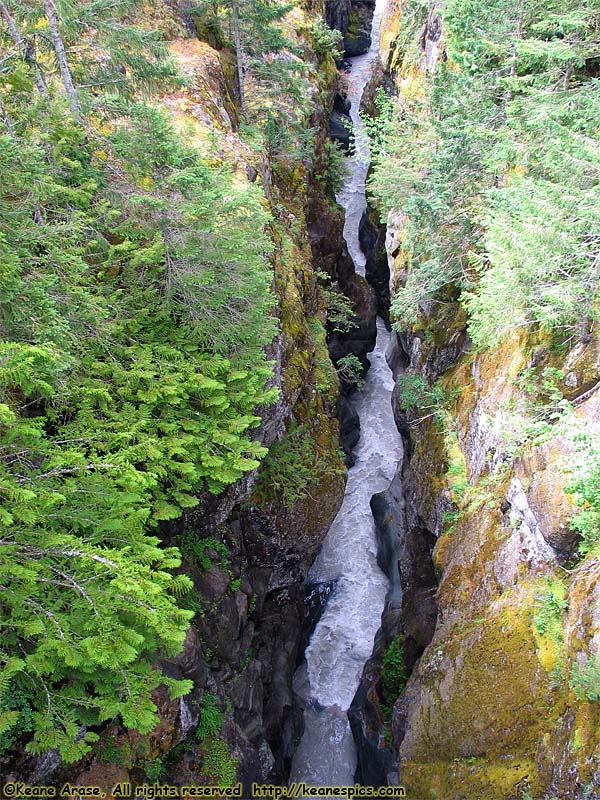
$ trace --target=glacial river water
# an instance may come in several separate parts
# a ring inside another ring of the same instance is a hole
[[[371,655],[375,635],[380,625],[388,582],[376,563],[376,544],[374,524],[369,504],[372,495],[389,486],[402,453],[401,439],[394,422],[391,405],[393,379],[384,357],[390,335],[379,318],[376,348],[369,357],[371,363],[364,388],[355,396],[355,406],[361,420],[361,439],[355,451],[356,463],[350,470],[343,502],[308,577],[309,582],[336,581],[336,585],[307,648],[305,661],[296,672],[293,686],[304,707],[305,730],[293,759],[291,779],[318,786],[354,784],[356,752],[346,714],[359,684],[364,664]],[[358,226],[365,206],[365,183],[369,160],[366,136],[358,112],[363,91],[377,57],[380,22],[385,0],[377,0],[372,29],[372,47],[366,55],[352,59],[348,96],[352,104],[351,114],[358,142],[356,155],[349,160],[350,174],[337,199],[346,211],[344,234],[358,273],[364,275],[365,259],[358,241]]]

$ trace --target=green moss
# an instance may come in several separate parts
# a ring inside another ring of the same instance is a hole
[[[466,459],[462,450],[459,445],[458,438],[455,432],[448,430],[444,436],[444,442],[448,458],[446,475],[451,493],[452,498],[454,502],[461,503],[470,485],[468,478]]]
[[[315,349],[315,355],[313,368],[311,377],[317,391],[324,394],[327,400],[331,403],[335,403],[337,399],[339,383],[336,371],[329,356],[326,343],[326,334],[324,326],[319,318],[314,316],[308,319],[308,325]]]
[[[536,763],[541,739],[565,710],[566,694],[554,690],[546,673],[540,669],[531,624],[536,586],[523,593],[518,596],[505,595],[502,608],[487,616],[485,622],[475,628],[455,625],[437,649],[445,679],[426,683],[432,698],[413,725],[413,741],[400,770],[409,796],[428,797],[432,787],[444,798],[490,800],[512,797],[520,781],[527,777],[533,790],[537,790],[539,781]],[[473,757],[477,759],[476,765],[464,763]],[[419,729],[418,740],[414,736],[414,725]]]
[[[360,31],[361,20],[360,16],[356,10],[354,8],[350,11],[347,28],[346,35],[350,37],[355,37]]]
[[[227,745],[223,740],[216,738],[211,738],[203,750],[203,772],[205,777],[212,783],[219,786],[226,787],[234,785],[237,778],[237,769],[239,761],[229,755]]]
[[[293,509],[297,502],[311,496],[311,489],[334,475],[343,475],[345,471],[340,463],[332,463],[327,459],[321,459],[321,450],[313,434],[307,424],[300,425],[294,424],[290,425],[286,436],[272,446],[259,471],[257,481],[254,488],[254,496],[258,502],[273,501],[289,510]]]
[[[519,797],[521,793],[520,787],[529,785],[529,777],[536,774],[536,761],[508,757],[503,759],[481,759],[474,762],[470,759],[462,761],[418,763],[407,762],[402,765],[402,782],[407,791],[407,796],[426,800],[426,798],[437,798],[445,800],[505,800]]]
[[[552,673],[557,681],[564,676],[565,652],[565,646],[563,626],[563,618],[567,603],[565,586],[561,580],[548,577],[535,596],[535,608],[533,618],[534,631],[538,647],[538,658],[547,671]]]

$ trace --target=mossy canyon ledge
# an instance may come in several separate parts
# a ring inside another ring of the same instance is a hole
[[[517,451],[509,451],[505,430],[510,423],[510,408],[524,408],[532,391],[544,395],[540,375],[558,374],[561,394],[594,437],[598,436],[600,345],[597,328],[561,350],[539,329],[511,333],[497,346],[479,351],[468,338],[466,310],[455,287],[449,286],[432,302],[424,302],[414,324],[398,323],[395,345],[388,355],[397,380],[393,403],[397,424],[405,439],[405,458],[389,490],[373,498],[372,506],[378,527],[381,563],[392,579],[382,626],[350,716],[359,751],[359,780],[376,785],[400,781],[410,797],[448,800],[600,797],[600,710],[595,693],[579,691],[573,676],[598,657],[600,572],[597,556],[577,563],[577,535],[570,523],[574,510],[568,465],[577,448],[559,425],[539,443],[528,441]],[[381,67],[366,98],[383,85],[407,116],[422,102],[437,68],[447,59],[442,3],[432,2],[415,22],[414,4],[391,0],[382,21]],[[405,213],[392,207],[384,231],[393,295],[405,285],[414,267]],[[404,642],[404,666],[409,677],[398,700],[386,685],[385,657],[397,637]],[[534,389],[523,385],[523,373],[539,381]],[[426,396],[419,401],[409,394],[416,385]]]

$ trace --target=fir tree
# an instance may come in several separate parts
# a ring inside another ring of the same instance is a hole
[[[296,3],[283,0],[230,0],[222,6],[209,2],[197,6],[198,13],[211,20],[210,31],[217,24],[222,32],[231,31],[229,44],[235,53],[239,105],[246,122],[256,123],[264,130],[270,119],[289,133],[295,127],[299,128],[310,112],[309,89],[305,76],[306,65],[302,62],[297,44],[285,31],[284,20]],[[246,92],[249,84],[251,92]]]
[[[446,302],[460,290],[470,314],[469,331],[477,345],[495,344],[511,327],[537,325],[575,335],[586,335],[594,319],[600,274],[598,256],[598,171],[600,155],[596,133],[600,119],[597,82],[594,77],[600,9],[597,3],[540,3],[530,0],[516,6],[503,0],[448,0],[444,12],[448,61],[438,65],[423,102],[404,109],[389,101],[379,129],[371,189],[384,210],[399,205],[411,219],[405,244],[412,252],[412,266],[405,286],[398,291],[392,307],[401,324],[416,323],[426,304]]]
[[[165,683],[174,697],[190,691],[189,682],[166,679],[156,663],[182,647],[191,614],[179,608],[179,598],[191,588],[189,579],[172,573],[182,563],[179,552],[160,541],[161,522],[181,517],[208,492],[218,493],[257,466],[266,450],[254,438],[259,406],[273,402],[277,393],[266,387],[272,372],[263,351],[275,333],[265,202],[258,185],[241,185],[228,170],[180,140],[159,108],[127,99],[155,81],[171,81],[174,70],[142,28],[120,45],[115,34],[129,28],[133,3],[88,3],[76,7],[31,2],[11,5],[11,20],[21,38],[17,41],[7,27],[3,34],[12,49],[0,88],[6,131],[0,137],[0,667],[0,748],[11,747],[20,735],[32,753],[58,747],[65,762],[80,759],[97,737],[94,728],[118,716],[125,725],[147,733],[158,721],[151,691]],[[37,26],[48,31],[44,59],[27,60],[21,42],[31,41]],[[35,66],[44,64],[47,92],[36,87]],[[85,31],[84,46],[73,47]],[[149,51],[155,60],[143,65]]]

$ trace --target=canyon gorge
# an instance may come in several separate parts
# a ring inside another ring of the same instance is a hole
[[[0,701],[0,783],[99,786],[110,797],[115,784],[242,785],[242,797],[252,798],[252,784],[399,787],[415,800],[600,800],[600,338],[597,321],[600,258],[594,223],[600,186],[598,8],[562,8],[457,0],[304,0],[297,4],[150,2],[124,6],[116,30],[143,49],[139,64],[116,48],[114,82],[151,74],[122,101],[105,91],[112,55],[111,18],[92,20],[78,40],[76,20],[58,8],[67,61],[49,69],[54,16],[34,3],[0,5],[10,77],[2,87],[0,169],[8,187],[0,202],[1,301],[0,456],[6,473],[3,587]],[[69,572],[83,552],[75,537],[91,547],[85,558],[104,572]],[[53,605],[25,592],[28,582],[42,584]],[[115,607],[120,622],[102,622],[104,609]],[[146,43],[158,31],[165,58]],[[78,55],[88,46],[100,76]],[[71,593],[84,609],[70,620]],[[566,106],[541,106],[554,92]],[[64,68],[69,59],[74,77],[71,95]],[[108,573],[112,589],[92,594]],[[555,214],[559,232],[542,227]],[[28,236],[12,241],[19,224]]]

